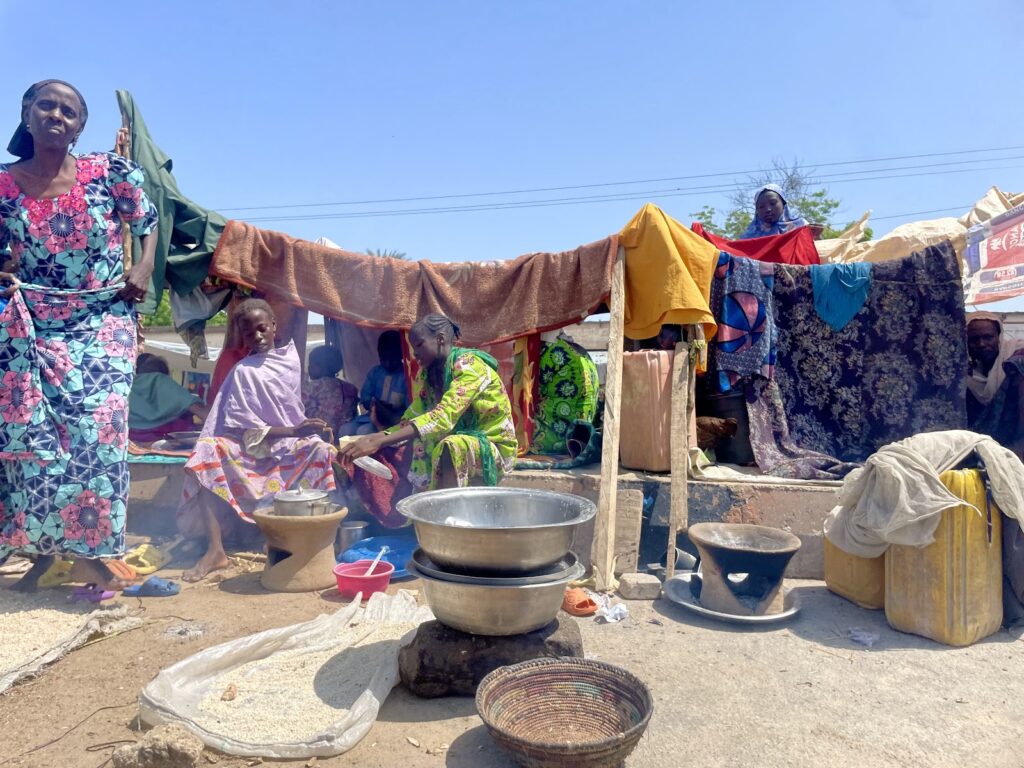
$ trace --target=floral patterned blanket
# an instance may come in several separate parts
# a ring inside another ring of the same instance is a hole
[[[846,326],[835,332],[815,311],[809,270],[815,267],[775,264],[774,311],[778,335],[778,352],[775,374],[791,438],[799,447],[848,462],[861,462],[884,445],[923,432],[966,428],[965,389],[967,359],[964,300],[958,261],[952,245],[948,241],[900,259],[874,264],[871,287],[866,303]]]

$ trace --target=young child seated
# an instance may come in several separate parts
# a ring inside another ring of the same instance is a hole
[[[341,354],[335,347],[324,345],[313,349],[309,355],[308,373],[309,378],[305,385],[303,396],[303,402],[307,418],[320,419],[328,424],[335,435],[339,434],[341,429],[355,418],[358,404],[358,391],[352,384],[336,377],[343,363]]]
[[[160,356],[144,353],[138,356],[135,376],[129,396],[129,439],[137,443],[151,443],[165,438],[172,432],[196,431],[195,416],[204,421],[209,411],[199,399],[171,378],[166,360]]]
[[[294,342],[278,342],[276,317],[268,302],[250,298],[237,306],[232,322],[248,354],[231,369],[213,402],[202,432],[185,467],[181,504],[178,513],[179,532],[187,538],[204,538],[208,549],[194,568],[183,574],[184,581],[196,581],[229,564],[224,548],[224,538],[248,539],[247,534],[260,535],[252,515],[273,507],[274,497],[283,490],[306,489],[337,491],[333,466],[336,451],[326,439],[330,429],[326,422],[306,416],[301,398],[301,366]],[[335,494],[331,501],[342,504],[345,497]]]
[[[380,364],[371,369],[367,376],[360,393],[360,403],[366,411],[344,428],[341,435],[365,435],[389,428],[399,423],[409,403],[408,389],[403,368],[401,338],[397,331],[390,330],[382,333],[378,340],[378,355]]]

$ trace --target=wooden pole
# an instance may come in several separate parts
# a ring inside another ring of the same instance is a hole
[[[125,271],[129,271],[133,263],[133,239],[129,223],[122,221],[121,227],[122,231],[123,247],[123,263]],[[131,135],[130,131],[131,127],[127,120],[123,120],[122,128],[125,132],[123,141],[121,138],[121,130],[115,140],[115,153],[129,160],[132,160]]]
[[[691,359],[691,345],[696,335],[690,327],[684,330],[683,338],[676,346],[673,362],[671,408],[671,494],[666,566],[666,579],[674,576],[676,557],[676,541],[679,530],[688,528],[688,498],[689,434],[690,416],[693,406],[695,383],[696,359]]]
[[[597,589],[605,591],[614,587],[614,576],[615,526],[618,484],[622,362],[624,338],[625,272],[625,250],[620,246],[613,270],[611,293],[609,306],[610,316],[607,369],[606,373],[600,493],[595,527],[592,563],[597,577]]]

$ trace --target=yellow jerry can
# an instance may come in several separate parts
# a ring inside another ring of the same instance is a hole
[[[834,593],[864,608],[875,610],[884,608],[885,603],[885,554],[874,558],[865,558],[847,553],[832,543],[828,538],[824,536],[824,575],[827,588]]]
[[[940,479],[952,493],[977,507],[981,514],[966,505],[945,510],[935,534],[935,541],[924,548],[891,545],[885,556],[885,611],[888,622],[895,629],[923,636],[951,646],[967,646],[997,631],[1002,624],[1002,572],[1001,517],[997,508],[988,496],[983,476],[978,469],[946,471]]]

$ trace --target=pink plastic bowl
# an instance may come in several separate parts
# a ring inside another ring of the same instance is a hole
[[[335,575],[339,592],[342,597],[354,597],[356,593],[362,592],[364,600],[374,593],[386,591],[395,568],[394,564],[382,560],[378,563],[371,574],[364,575],[372,563],[372,559],[365,559],[350,563],[342,563],[335,566],[333,570]]]

